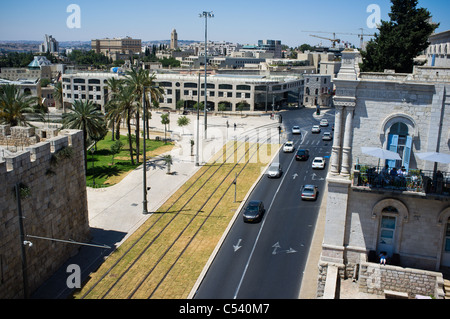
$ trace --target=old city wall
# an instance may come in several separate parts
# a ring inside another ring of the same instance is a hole
[[[22,272],[21,244],[18,211],[18,200],[15,194],[15,186],[20,185],[21,194],[20,201],[23,218],[23,226],[25,235],[86,242],[90,239],[85,179],[82,131],[66,130],[45,141],[25,147],[25,150],[4,156],[4,161],[0,161],[0,231],[0,298],[22,298],[25,284],[30,295],[38,287],[71,256],[77,252],[80,246],[48,240],[26,237],[25,240],[32,242],[32,246],[25,245],[26,269],[28,280],[24,283]],[[0,141],[12,140],[8,133],[15,130],[26,132],[27,128],[16,129],[3,126],[0,130]],[[29,134],[28,140],[32,139],[33,134]]]

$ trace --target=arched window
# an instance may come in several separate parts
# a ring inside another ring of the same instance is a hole
[[[412,138],[409,134],[408,126],[402,122],[396,122],[391,126],[388,137],[388,150],[395,152],[399,154],[402,160],[387,160],[387,164],[391,168],[396,167],[400,169],[403,165],[407,171],[409,168],[411,153],[412,142]]]

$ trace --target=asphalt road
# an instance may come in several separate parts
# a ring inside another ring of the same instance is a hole
[[[322,198],[329,158],[326,158],[326,170],[312,170],[311,165],[314,156],[330,156],[332,143],[322,141],[322,132],[331,130],[332,113],[324,117],[330,121],[330,126],[322,129],[321,134],[311,134],[311,126],[319,122],[311,115],[311,109],[300,110],[283,113],[283,125],[286,129],[287,139],[295,142],[296,150],[302,148],[310,150],[310,157],[308,161],[295,161],[295,153],[280,153],[278,159],[282,166],[283,174],[279,179],[270,179],[264,176],[247,200],[263,200],[266,210],[264,217],[260,223],[254,224],[244,223],[241,212],[225,240],[198,289],[194,299],[298,299],[301,282]],[[302,185],[313,184],[319,186],[319,198],[315,201],[302,201],[300,196]],[[290,134],[293,125],[300,125],[302,136]]]

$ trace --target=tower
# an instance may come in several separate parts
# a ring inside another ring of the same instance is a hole
[[[171,39],[170,48],[176,50],[178,47],[178,36],[176,30],[177,29],[173,29],[172,33],[171,34]]]

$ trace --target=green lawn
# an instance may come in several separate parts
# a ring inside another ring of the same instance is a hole
[[[111,140],[111,133],[108,133],[104,140],[98,142],[96,151],[94,147],[87,152],[87,168],[86,185],[89,187],[93,187],[95,181],[95,187],[100,187],[111,186],[119,182],[131,171],[142,164],[143,157],[142,156],[143,140],[141,137],[140,144],[141,151],[140,154],[140,164],[131,165],[128,138],[125,136],[121,136],[120,139],[123,144],[123,146],[120,152],[114,156],[114,164],[111,150],[111,146],[116,142]],[[169,143],[165,144],[164,141],[146,140],[147,159],[154,157],[171,150],[173,147],[173,143]],[[133,142],[134,154],[134,159],[136,163],[135,144]]]

